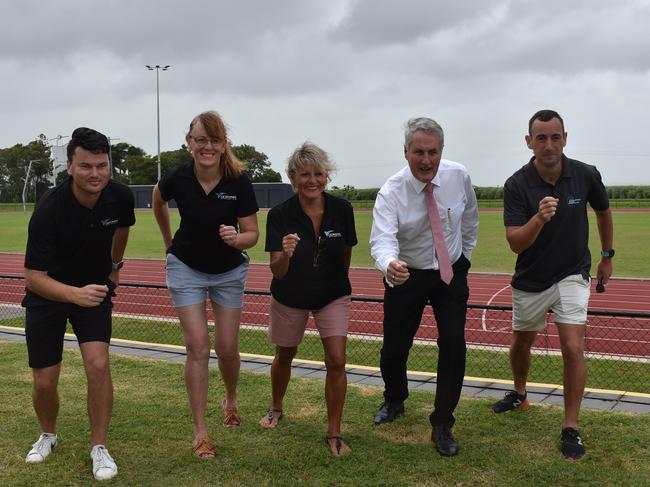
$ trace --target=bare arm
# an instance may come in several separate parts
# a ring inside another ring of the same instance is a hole
[[[163,239],[165,250],[172,246],[172,238],[171,227],[168,203],[162,198],[157,183],[152,192],[152,204],[153,212],[161,233]]]
[[[299,236],[295,233],[286,235],[283,238],[282,243],[283,251],[270,251],[270,266],[273,276],[277,279],[282,279],[288,271],[289,264],[297,245],[300,240]]]
[[[614,232],[613,227],[613,220],[611,210],[608,208],[607,210],[599,211],[595,211],[597,222],[597,226],[601,243],[601,248],[604,250],[608,250],[613,248],[613,236]],[[601,257],[601,260],[597,268],[597,279],[602,280],[603,284],[606,284],[611,276],[613,271],[612,259],[609,257]]]
[[[506,237],[512,251],[519,254],[529,248],[536,240],[543,227],[555,214],[557,210],[558,199],[549,196],[542,199],[539,204],[538,212],[530,218],[528,222],[522,226],[510,226],[506,227]]]
[[[109,288],[105,285],[90,284],[80,288],[62,283],[48,276],[46,271],[41,271],[25,268],[25,279],[27,288],[36,294],[52,301],[72,303],[84,307],[91,307],[98,306],[105,298]]]
[[[128,239],[130,227],[118,227],[114,233],[111,254],[113,263],[122,262]],[[112,270],[108,278],[115,283],[119,285],[119,270]]]

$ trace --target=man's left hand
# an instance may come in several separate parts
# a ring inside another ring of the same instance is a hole
[[[611,258],[603,258],[600,262],[597,267],[597,280],[602,282],[603,286],[607,284],[612,274],[613,269],[612,260]]]

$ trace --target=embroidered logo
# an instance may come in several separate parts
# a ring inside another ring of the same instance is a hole
[[[567,199],[568,206],[569,205],[577,205],[581,204],[582,200],[582,198],[577,197],[573,196],[569,196]]]
[[[342,236],[340,232],[335,232],[332,230],[326,230],[323,232],[326,238],[339,238]]]
[[[216,194],[215,192],[215,197],[220,200],[224,200],[235,201],[237,200],[237,196],[235,195],[231,195],[221,192],[217,192]]]
[[[106,218],[100,220],[101,225],[105,227],[108,226],[116,225],[119,221],[118,219],[112,219]]]

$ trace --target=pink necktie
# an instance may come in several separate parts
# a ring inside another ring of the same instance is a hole
[[[436,202],[433,196],[433,184],[430,182],[425,185],[425,193],[427,204],[428,213],[437,259],[439,264],[439,268],[442,281],[449,285],[453,277],[453,272],[447,247],[446,246],[442,229],[442,226]]]

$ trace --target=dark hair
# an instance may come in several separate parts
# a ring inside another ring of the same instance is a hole
[[[557,112],[549,109],[544,109],[537,112],[530,118],[529,123],[529,135],[532,135],[532,125],[535,120],[539,120],[543,122],[547,122],[554,118],[559,119],[562,127],[562,132],[565,132],[563,119]]]
[[[73,131],[72,135],[67,147],[67,160],[72,161],[75,149],[79,147],[94,153],[104,153],[108,154],[110,151],[110,147],[108,139],[106,136],[96,130],[85,127],[79,127]]]

